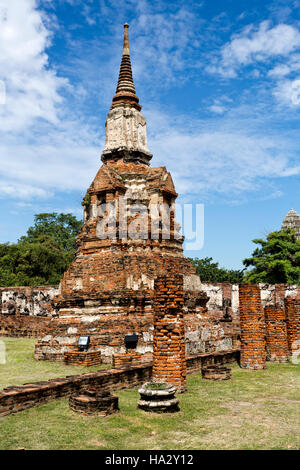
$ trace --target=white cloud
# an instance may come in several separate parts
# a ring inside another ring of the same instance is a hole
[[[300,78],[296,78],[298,79],[290,80],[286,79],[278,83],[277,87],[274,89],[274,94],[280,103],[295,107],[300,106]]]
[[[26,128],[38,118],[42,118],[53,123],[58,123],[57,106],[62,100],[59,91],[60,87],[67,84],[66,80],[58,77],[55,70],[49,68],[49,61],[44,49],[49,45],[50,34],[43,24],[42,15],[36,8],[36,0],[30,0],[22,1],[16,0],[2,0],[0,8],[0,79],[5,84],[6,92],[6,100],[5,105],[0,106],[0,132],[14,132]]]
[[[282,178],[300,173],[300,166],[293,163],[291,156],[293,153],[292,144],[282,136],[267,135],[265,129],[258,129],[254,132],[247,129],[247,122],[244,123],[238,119],[217,118],[208,125],[203,122],[191,121],[189,129],[183,127],[182,123],[187,121],[187,117],[174,121],[171,116],[164,116],[157,112],[149,112],[150,120],[149,126],[151,130],[150,147],[156,157],[156,164],[166,164],[177,183],[177,191],[181,194],[192,194],[206,197],[210,194],[219,194],[231,198],[235,195],[253,191],[268,192],[274,192],[274,188],[268,187],[269,183],[275,178]]]
[[[278,65],[277,65],[272,69],[268,72],[268,75],[272,77],[282,77],[288,75],[291,71],[291,67],[286,64],[280,64]]]
[[[87,124],[81,122],[79,118],[72,121],[70,117],[71,113],[60,94],[60,87],[67,85],[67,80],[58,76],[55,70],[50,67],[46,49],[50,44],[51,35],[43,22],[43,13],[37,9],[37,1],[1,0],[0,13],[0,79],[5,85],[6,96],[5,104],[0,105],[0,196],[23,200],[52,198],[56,190],[82,190],[90,184],[89,171],[95,171],[99,165],[97,144],[100,139]]]
[[[0,198],[7,197],[14,199],[24,199],[26,200],[34,198],[40,198],[45,199],[48,197],[52,197],[53,193],[42,188],[35,187],[30,184],[19,183],[14,180],[9,181],[0,181]]]
[[[240,66],[245,66],[257,62],[264,62],[271,59],[288,56],[300,47],[300,31],[294,26],[286,24],[279,24],[271,28],[270,21],[262,21],[256,30],[253,25],[249,25],[239,34],[233,35],[230,42],[226,44],[222,47],[220,60],[216,63],[209,66],[207,70],[217,72],[227,77],[231,77],[235,76]]]
[[[60,89],[66,82],[50,67],[46,50],[51,37],[42,21],[42,15],[36,8],[35,0],[22,1],[19,14],[16,5],[20,5],[19,0],[4,0],[6,8],[0,17],[5,34],[0,29],[0,63],[10,67],[10,74],[0,66],[0,78],[5,75],[10,103],[9,107],[0,108],[0,130],[2,134],[0,142],[0,196],[29,201],[51,198],[56,191],[85,191],[100,165],[99,155],[104,141],[99,138],[99,131],[103,133],[104,129],[96,130],[78,118],[72,121],[68,114],[71,110],[65,102],[66,108],[64,115]],[[299,168],[294,165],[288,155],[289,143],[281,136],[265,136],[263,127],[255,133],[249,131],[246,124],[236,119],[228,123],[221,114],[227,107],[228,98],[220,97],[214,100],[210,110],[219,115],[206,124],[190,116],[175,117],[153,110],[145,113],[150,128],[149,144],[155,156],[154,162],[167,166],[174,176],[179,193],[206,195],[217,193],[229,197],[266,186],[266,181],[299,173]],[[186,27],[193,18],[186,10],[181,10],[168,17],[161,13],[153,14],[145,8],[134,20],[135,67],[136,75],[145,77],[151,82],[155,71],[156,80],[174,80],[176,70],[184,71],[187,50],[194,33]],[[8,20],[10,25],[10,40],[4,42]],[[111,82],[110,64],[104,70]],[[18,46],[25,44],[23,54],[19,55]],[[119,64],[120,56],[112,58]],[[118,43],[120,40],[120,30],[118,30]],[[102,88],[106,86],[101,77]]]
[[[223,106],[219,104],[216,103],[212,105],[208,108],[214,113],[219,114],[223,114],[225,112],[226,108]]]

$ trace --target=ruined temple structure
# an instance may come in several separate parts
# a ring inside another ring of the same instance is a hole
[[[300,240],[300,216],[295,210],[291,209],[284,218],[281,229],[285,230],[289,228],[295,230],[297,239]]]
[[[242,366],[257,369],[265,367],[265,335],[262,306],[279,304],[283,307],[285,298],[300,299],[300,287],[281,285],[240,286],[228,284],[202,284],[192,264],[183,254],[183,238],[175,218],[175,201],[177,196],[171,176],[165,167],[150,167],[151,156],[147,145],[146,120],[142,113],[132,76],[127,24],[125,24],[123,52],[117,88],[106,120],[105,145],[101,158],[103,163],[84,197],[84,225],[78,237],[76,257],[64,275],[59,288],[3,288],[0,298],[0,335],[38,336],[35,351],[35,359],[63,361],[65,357],[80,360],[74,356],[80,336],[90,336],[91,357],[99,351],[102,362],[113,362],[121,366],[153,360],[153,332],[155,320],[155,279],[167,276],[179,276],[183,283],[185,352],[187,360],[199,354],[226,352],[239,348],[242,335]],[[273,327],[273,319],[269,316],[268,346],[272,357],[281,360],[285,354],[278,342],[281,337]],[[290,306],[289,349],[299,337],[298,306]],[[129,334],[138,334],[138,342],[135,354],[125,350],[124,337]],[[181,343],[177,341],[177,358],[184,358]],[[182,368],[180,375],[184,389],[185,372]],[[174,312],[174,321],[182,314]],[[178,373],[173,363],[171,373]],[[174,285],[175,292],[182,287]]]
[[[124,334],[139,333],[139,351],[151,357],[152,343],[153,315],[152,310],[154,278],[170,273],[183,275],[186,292],[199,292],[201,288],[200,279],[191,263],[183,254],[183,238],[179,233],[179,227],[175,220],[174,205],[177,196],[171,176],[165,167],[150,167],[151,154],[147,147],[146,120],[142,113],[132,76],[128,34],[129,25],[125,23],[123,52],[117,87],[106,121],[105,146],[101,159],[103,163],[87,191],[83,201],[84,211],[84,225],[77,239],[78,248],[75,260],[71,263],[62,280],[59,292],[55,299],[57,317],[52,320],[48,333],[38,340],[35,350],[36,359],[62,360],[63,351],[74,348],[80,335],[91,335],[91,349],[101,350],[102,359],[111,361],[112,353],[124,352]],[[197,301],[197,295],[193,294],[188,304],[195,307],[197,303],[205,307],[204,295]],[[167,213],[169,222],[165,223]]]

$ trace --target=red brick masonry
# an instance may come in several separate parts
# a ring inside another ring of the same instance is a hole
[[[289,355],[292,356],[300,350],[300,299],[296,299],[286,298],[285,301],[285,307],[287,326],[287,337],[288,341]]]
[[[114,368],[126,368],[132,366],[136,366],[141,364],[141,354],[134,351],[129,352],[115,354],[113,355],[113,359],[112,363]]]
[[[279,304],[274,305],[267,305],[264,310],[265,315],[266,335],[267,359],[271,361],[278,362],[287,362],[289,354],[288,353],[287,326],[286,327],[285,309]]]
[[[101,364],[101,355],[100,351],[93,351],[89,350],[91,351],[68,351],[64,352],[64,360],[65,364],[70,365],[91,366],[96,366]]]
[[[240,315],[241,341],[241,357],[240,364],[242,368],[255,369],[264,369],[266,365],[265,339],[264,322],[264,314],[262,306],[259,286],[252,284],[240,284],[239,289]]]
[[[186,368],[185,345],[184,306],[183,276],[177,275],[168,275],[156,279],[154,286],[155,297],[154,310],[153,362],[153,381],[167,382],[177,387],[178,392],[183,392],[186,388]]]

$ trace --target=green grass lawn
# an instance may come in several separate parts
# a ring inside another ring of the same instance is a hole
[[[105,418],[84,417],[69,410],[67,399],[59,400],[9,416],[0,418],[0,449],[94,449],[133,450],[152,449],[156,450],[227,449],[300,449],[300,365],[268,363],[268,368],[263,371],[246,371],[233,364],[233,376],[231,381],[215,382],[203,380],[199,372],[188,377],[188,391],[179,396],[181,412],[173,414],[161,414],[149,413],[136,409],[139,396],[137,389],[116,392],[119,397],[120,412]],[[1,383],[22,383],[23,377],[40,379],[56,371],[56,376],[70,375],[77,368],[55,365],[53,370],[40,368],[40,363],[33,362],[28,350],[32,347],[34,341],[21,339],[9,339],[8,363],[17,364],[22,377],[17,381],[17,368],[13,367],[13,380],[7,378],[8,371],[1,372],[4,366],[0,366]],[[18,343],[23,341],[24,359],[20,353],[14,352]],[[11,354],[16,357],[14,361],[10,358]],[[27,360],[31,364],[27,371]]]
[[[27,382],[44,380],[76,374],[81,374],[86,372],[95,371],[105,367],[110,367],[109,365],[105,365],[89,367],[67,366],[60,362],[38,361],[34,361],[34,346],[38,339],[26,338],[16,338],[0,337],[0,341],[4,341],[6,349],[6,364],[0,364],[0,389],[12,385],[19,385]]]

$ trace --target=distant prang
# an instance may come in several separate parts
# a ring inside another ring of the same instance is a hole
[[[295,230],[297,240],[300,240],[300,215],[293,209],[291,209],[284,218],[281,229],[285,230],[289,228]]]

